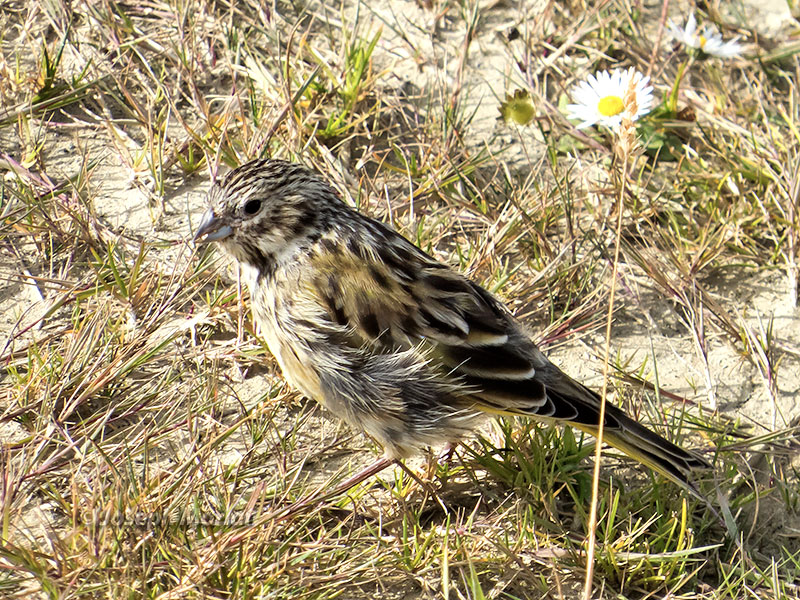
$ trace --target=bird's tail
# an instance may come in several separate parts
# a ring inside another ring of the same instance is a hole
[[[626,415],[618,407],[606,402],[603,436],[603,441],[680,485],[699,499],[707,501],[700,493],[690,478],[690,474],[695,470],[712,468],[710,463],[700,456],[680,447],[647,428]],[[581,386],[587,392],[597,398],[598,407],[593,419],[570,420],[568,423],[578,429],[596,437],[598,433],[599,399],[596,394]]]
[[[600,395],[572,379],[540,354],[533,376],[514,379],[499,377],[473,377],[480,390],[476,407],[485,412],[508,415],[525,415],[544,420],[564,423],[597,437],[601,402]],[[683,449],[627,416],[621,409],[607,402],[605,408],[603,423],[603,441],[616,448],[678,484],[698,498],[707,502],[701,495],[691,479],[692,471],[711,468],[710,463],[697,454]]]

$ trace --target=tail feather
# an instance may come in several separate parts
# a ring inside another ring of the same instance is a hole
[[[678,446],[627,416],[622,410],[607,402],[605,409],[603,441],[683,487],[697,498],[705,501],[691,480],[690,475],[693,471],[712,468],[710,463],[702,457]],[[569,379],[574,389],[569,391],[548,389],[548,393],[555,403],[567,402],[578,407],[578,417],[565,422],[576,428],[596,437],[598,432],[600,395]]]
[[[596,437],[598,433],[601,399],[600,395],[569,377],[544,357],[540,356],[541,364],[536,365],[533,377],[517,379],[503,377],[489,378],[485,376],[467,375],[464,380],[479,390],[472,398],[478,401],[470,407],[494,414],[525,415],[547,421],[557,421],[568,424]],[[606,403],[603,424],[603,441],[681,486],[698,498],[705,500],[692,482],[691,475],[695,470],[712,468],[703,457],[678,446],[629,417],[620,409],[610,403]]]
[[[700,493],[690,478],[690,474],[693,470],[711,467],[702,457],[691,454],[662,438],[658,445],[651,444],[649,440],[638,435],[639,431],[625,430],[604,429],[603,436],[603,441],[681,486],[701,500],[706,500]],[[584,424],[571,423],[577,428],[594,436],[598,434],[597,427],[588,426]]]

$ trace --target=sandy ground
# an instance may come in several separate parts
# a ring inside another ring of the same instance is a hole
[[[785,273],[778,271],[756,275],[743,271],[721,280],[707,280],[707,289],[738,322],[756,332],[772,324],[777,347],[784,349],[777,370],[777,397],[771,393],[764,374],[721,334],[709,333],[707,357],[700,352],[690,331],[671,305],[652,290],[635,284],[624,294],[625,308],[619,313],[611,352],[638,364],[646,362],[645,377],[653,377],[652,365],[657,365],[659,384],[665,389],[752,425],[754,433],[789,426],[800,414],[800,311],[789,305]],[[472,126],[476,148],[491,138],[494,151],[501,148],[510,168],[536,150],[537,140],[531,131],[529,140],[497,129],[503,127],[497,120],[499,99],[526,82],[517,81],[509,65],[504,34],[513,27],[545,27],[536,21],[542,2],[510,3],[499,1],[484,2],[484,17],[462,68],[460,61],[464,32],[413,1],[393,1],[376,8],[372,18],[377,28],[383,23],[394,23],[398,28],[385,27],[374,60],[391,73],[390,85],[419,90],[435,86],[444,76],[449,82],[460,80],[474,117]],[[45,159],[50,177],[68,178],[76,170],[74,149],[77,143],[99,164],[92,179],[98,216],[109,236],[123,232],[136,239],[182,242],[188,239],[203,210],[208,174],[198,174],[186,180],[170,181],[162,209],[154,203],[147,179],[121,165],[110,148],[107,133],[99,123],[94,129],[52,131],[48,136]],[[8,339],[44,313],[54,299],[45,291],[21,282],[20,277],[4,277],[0,283],[0,342]],[[603,341],[599,331],[573,338],[553,349],[550,357],[571,375],[590,384],[598,384],[602,368],[597,356]],[[756,20],[757,28],[765,35],[777,35],[788,19],[788,10],[783,0],[749,1],[734,9]],[[340,432],[340,426],[319,410],[310,418],[307,442],[324,444]],[[271,370],[239,382],[236,392],[245,404],[258,398],[275,372]],[[47,274],[47,265],[26,264],[24,251],[20,256],[4,255],[5,272]],[[159,260],[169,263],[187,259],[186,248],[175,245],[160,251]],[[6,442],[21,438],[25,432],[13,422],[3,424],[0,435]],[[0,140],[4,152],[13,157],[18,150],[11,139]],[[15,340],[16,345],[38,335],[35,329]],[[237,460],[235,440],[228,454],[220,460]],[[402,40],[398,30],[414,37]],[[46,505],[36,509],[47,513]]]

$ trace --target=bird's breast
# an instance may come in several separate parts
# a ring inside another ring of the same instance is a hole
[[[297,327],[293,327],[291,313],[287,311],[287,303],[291,298],[291,291],[269,283],[256,281],[250,289],[253,307],[253,313],[260,333],[271,353],[275,358],[286,380],[307,397],[323,402],[319,377],[313,365],[313,360],[304,341],[298,335]]]

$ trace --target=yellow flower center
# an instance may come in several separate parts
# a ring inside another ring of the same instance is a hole
[[[699,45],[700,49],[703,49],[707,41],[707,38],[704,36],[700,35],[699,38]]]
[[[611,117],[620,114],[624,109],[624,103],[622,99],[617,96],[610,95],[603,98],[599,101],[597,109],[600,114],[606,117]]]

